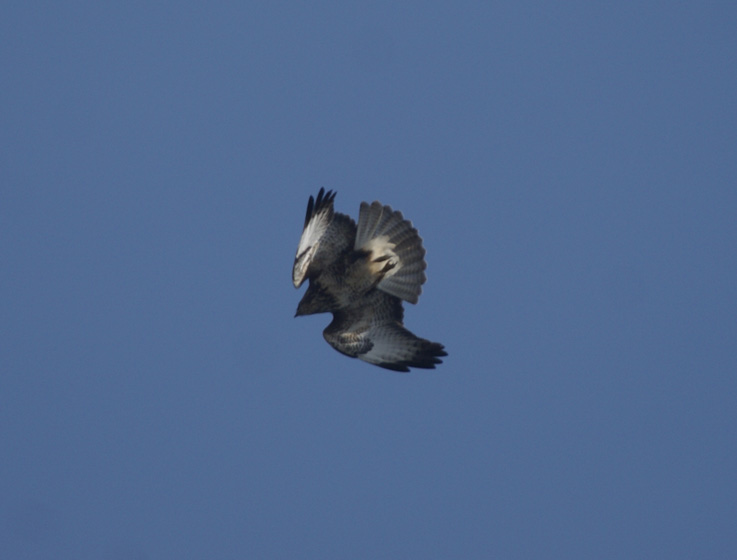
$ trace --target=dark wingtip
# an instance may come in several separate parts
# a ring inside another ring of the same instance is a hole
[[[308,202],[306,214],[304,227],[306,227],[310,220],[312,216],[314,207],[314,198],[310,195]]]
[[[331,190],[325,191],[324,187],[321,187],[316,198],[312,196],[309,197],[305,221],[305,228],[314,215],[327,206],[332,205],[336,194],[335,192]]]
[[[316,199],[315,208],[316,212],[325,207],[332,204],[337,193],[331,190],[325,191],[324,187],[321,187]]]
[[[407,364],[408,366],[426,369],[435,369],[435,366],[443,363],[440,358],[448,355],[442,344],[431,342],[424,350],[422,354],[416,357],[412,362]]]
[[[403,372],[409,372],[410,368],[427,369],[435,369],[437,365],[444,363],[439,358],[448,355],[442,344],[430,342],[426,348],[421,353],[410,360],[399,362],[375,364],[380,367],[394,371]]]
[[[378,366],[385,369],[393,371],[406,373],[410,371],[409,367],[403,363],[379,363]]]

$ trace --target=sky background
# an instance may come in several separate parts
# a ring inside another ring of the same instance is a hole
[[[307,2],[7,2],[0,20],[0,557],[18,559],[568,558],[731,559],[737,555],[737,6],[730,2]],[[360,202],[378,200],[400,210],[418,227],[427,248],[428,280],[418,306],[406,305],[405,324],[419,335],[445,344],[449,355],[437,370],[398,374],[341,356],[320,335],[331,316],[292,317],[303,290],[292,288],[291,271],[308,198],[322,187],[337,190],[336,209],[356,217]]]

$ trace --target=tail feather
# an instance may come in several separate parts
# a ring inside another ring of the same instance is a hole
[[[417,303],[422,285],[427,280],[424,272],[426,265],[424,259],[425,251],[418,233],[409,220],[405,220],[401,212],[392,210],[390,206],[383,206],[378,201],[370,204],[362,203],[360,208],[355,245],[355,249],[370,252],[369,260],[387,262],[392,266],[379,268],[383,275],[377,287],[386,293],[393,295],[411,303]]]
[[[388,233],[392,228],[401,226],[403,219],[401,212],[393,212],[389,206],[382,206],[377,200],[370,205],[366,203],[362,203],[360,207],[358,229],[356,239],[356,248],[360,248],[372,239]]]
[[[416,238],[417,234],[415,229],[411,227],[407,227],[408,221],[404,220],[394,225],[383,234],[388,236],[396,246],[398,246],[410,240],[410,242]]]

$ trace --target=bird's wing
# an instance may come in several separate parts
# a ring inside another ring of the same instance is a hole
[[[335,313],[335,319],[324,332],[324,336],[328,343],[340,352],[387,369],[406,372],[412,367],[428,369],[433,369],[442,362],[439,358],[446,355],[443,345],[418,337],[404,327],[402,323],[403,311],[401,301],[397,298],[374,290],[360,306]]]
[[[386,293],[412,303],[417,303],[422,285],[426,281],[425,270],[427,265],[424,259],[425,250],[417,230],[409,220],[405,220],[402,213],[376,201],[369,205],[365,202],[361,203],[354,247],[356,251],[368,253],[368,260],[372,273],[380,278],[377,287]]]
[[[299,288],[306,278],[319,275],[322,269],[333,262],[341,252],[353,244],[356,226],[352,219],[345,215],[334,212],[333,204],[336,193],[321,188],[315,200],[311,195],[308,202],[304,228],[298,246],[293,269],[293,284]]]

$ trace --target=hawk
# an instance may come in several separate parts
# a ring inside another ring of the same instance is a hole
[[[293,284],[298,289],[309,278],[309,286],[297,307],[296,316],[330,312],[334,318],[322,334],[327,342],[341,353],[387,369],[406,372],[410,367],[430,369],[441,363],[440,357],[447,355],[443,345],[418,337],[404,327],[402,300],[416,304],[426,277],[425,250],[417,230],[400,212],[378,202],[361,203],[357,225],[349,216],[333,211],[335,192],[321,188],[316,198],[309,197],[304,227],[298,247],[293,269]]]

